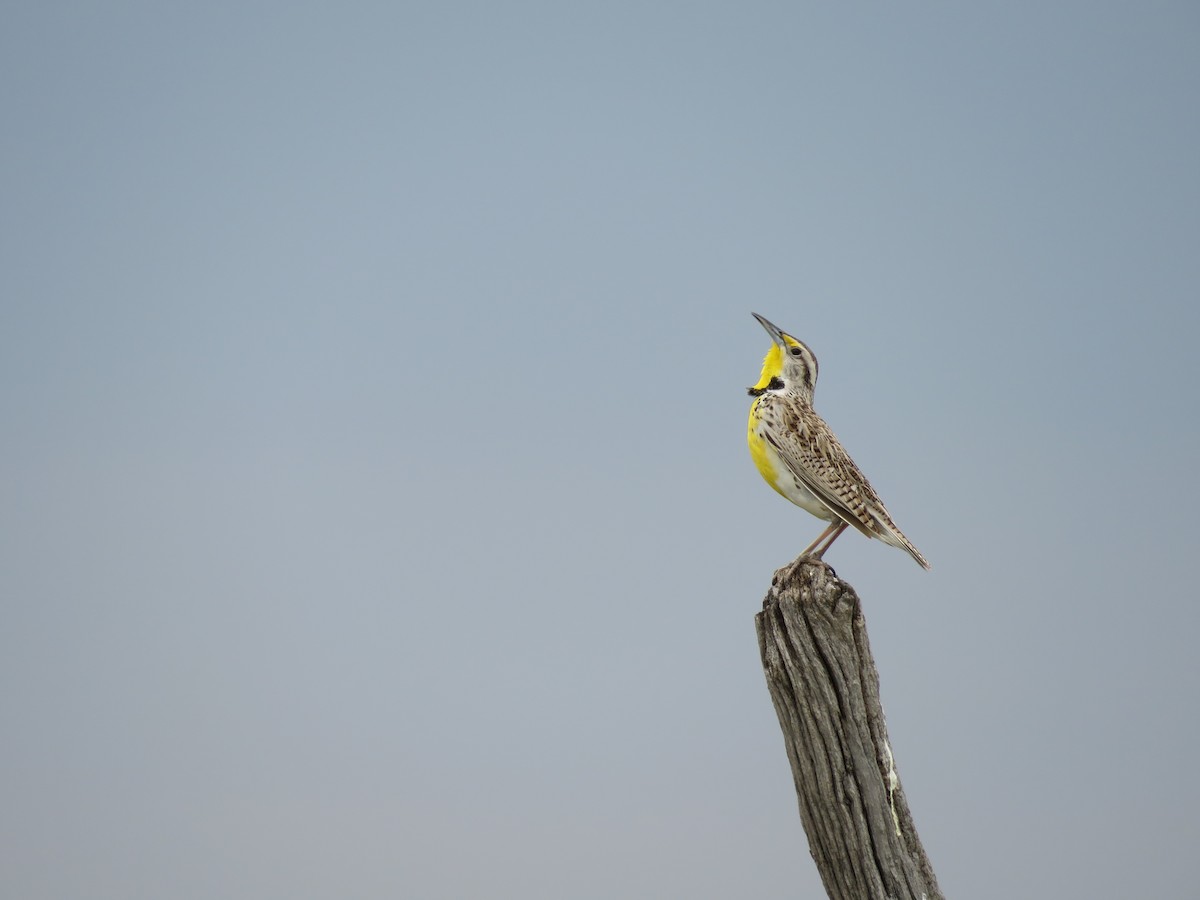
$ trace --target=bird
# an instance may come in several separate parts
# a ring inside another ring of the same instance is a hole
[[[749,412],[748,441],[751,456],[761,475],[776,492],[816,517],[831,523],[800,555],[819,561],[835,540],[851,525],[868,538],[875,538],[907,552],[922,568],[929,569],[931,565],[896,525],[879,496],[821,416],[813,409],[813,398],[818,372],[818,360],[806,344],[785,332],[757,313],[752,313],[774,341],[764,359],[760,380],[747,391],[754,399]]]

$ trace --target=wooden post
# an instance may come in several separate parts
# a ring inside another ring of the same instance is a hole
[[[943,900],[933,871],[917,835],[895,767],[879,697],[878,676],[869,647],[865,623],[857,593],[822,562],[802,558],[777,571],[756,623],[764,672],[784,736],[810,851],[831,900]]]

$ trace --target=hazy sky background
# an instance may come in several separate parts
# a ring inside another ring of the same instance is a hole
[[[744,448],[745,410],[768,341],[752,310],[808,341],[822,363],[816,403],[934,569],[848,533],[826,558],[862,594],[900,777],[947,897],[1178,898],[1193,892],[1200,827],[1196,556],[1200,296],[1200,13],[1194,3],[451,3],[10,4],[0,16],[0,428],[0,870],[4,896],[26,900],[317,900],[321,898],[728,898],[821,896],[755,645],[753,619],[771,579],[823,526],[763,485]]]

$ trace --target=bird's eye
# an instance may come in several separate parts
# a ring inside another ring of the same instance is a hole
[[[794,357],[798,357],[802,355],[802,350],[798,347],[794,347],[790,349],[790,354]]]

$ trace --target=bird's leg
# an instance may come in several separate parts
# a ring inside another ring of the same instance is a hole
[[[831,525],[817,542],[816,546],[821,548],[812,554],[812,558],[821,560],[824,554],[845,529],[849,527],[849,523],[842,521]],[[830,535],[822,547],[821,542],[826,534]]]
[[[801,558],[810,557],[816,559],[820,559],[824,549],[819,553],[813,554],[813,551],[836,529],[845,527],[845,523],[838,521],[834,521],[820,534],[818,538],[802,551],[800,555]]]

